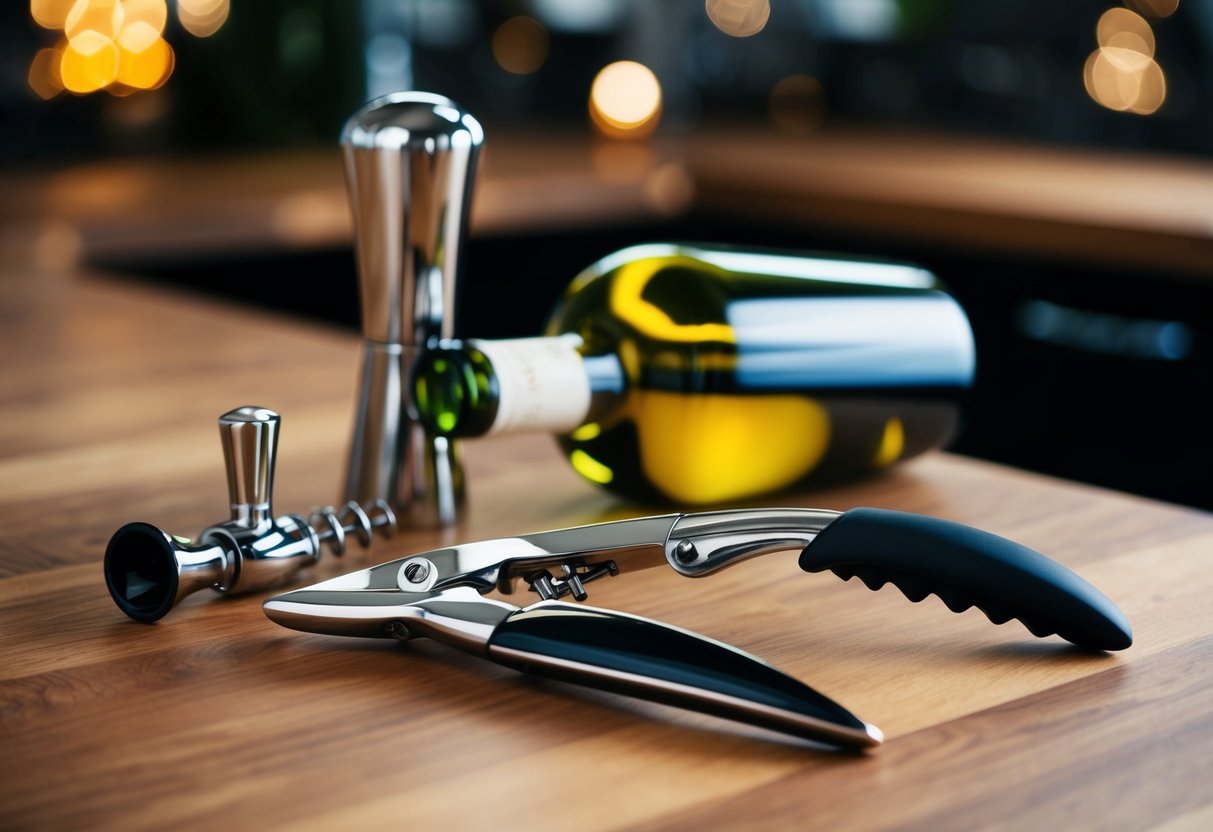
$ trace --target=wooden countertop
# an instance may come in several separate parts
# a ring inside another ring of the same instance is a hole
[[[600,141],[577,131],[539,135],[507,130],[489,132],[473,206],[471,233],[486,235],[587,228],[676,217],[690,211],[710,212],[717,219],[815,229],[981,253],[985,258],[1004,254],[1213,277],[1213,161],[1191,156],[1106,151],[945,134],[831,127],[801,137],[757,129],[703,129],[642,144]],[[339,149],[335,147],[234,157],[114,160],[0,176],[0,241],[31,246],[50,263],[83,257],[114,262],[254,249],[302,250],[349,245],[351,231]]]
[[[730,215],[743,208],[750,220],[845,231],[877,239],[893,238],[994,257],[997,253],[1074,262],[1090,266],[1141,269],[1207,277],[1213,274],[1213,162],[1204,158],[1159,153],[1115,151],[915,131],[826,130],[799,138],[769,133],[708,132],[690,142],[683,162],[694,175],[697,206]]]
[[[356,338],[339,332],[90,275],[0,269],[0,829],[414,828],[418,829],[805,828],[1207,828],[1213,817],[1213,516],[939,453],[906,464],[886,476],[838,489],[779,496],[773,503],[844,508],[864,504],[934,514],[1012,537],[1078,570],[1122,606],[1135,626],[1136,644],[1119,655],[1094,655],[1031,636],[1016,623],[994,628],[976,611],[954,616],[935,598],[911,605],[898,593],[799,572],[792,555],[762,557],[702,582],[659,571],[596,583],[591,602],[665,620],[748,649],[824,692],[887,732],[886,745],[862,755],[829,753],[721,721],[526,677],[428,642],[405,645],[302,634],[272,625],[260,611],[261,596],[227,600],[200,592],[152,627],[128,622],[107,598],[100,559],[110,533],[135,518],[187,536],[227,513],[215,416],[242,403],[273,407],[283,415],[275,505],[283,513],[334,499],[353,409]],[[412,530],[314,569],[309,581],[447,542],[658,511],[620,503],[576,479],[543,436],[470,443],[470,509],[458,530]]]

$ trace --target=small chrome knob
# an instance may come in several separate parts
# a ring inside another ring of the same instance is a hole
[[[263,407],[244,406],[225,413],[217,419],[225,460],[231,511],[231,524],[245,529],[258,529],[272,521],[272,490],[280,417],[274,412]]]
[[[482,128],[472,116],[446,97],[422,92],[398,92],[374,100],[348,119],[341,138],[354,226],[364,340],[361,385],[343,498],[366,503],[382,499],[420,521],[453,522],[462,496],[458,450],[451,442],[426,436],[413,417],[408,377],[419,350],[431,341],[453,336],[461,261],[478,152],[484,138]]]

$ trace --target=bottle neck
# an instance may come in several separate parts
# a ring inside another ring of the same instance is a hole
[[[581,355],[582,340],[574,334],[552,337],[454,342],[426,351],[418,360],[413,379],[415,405],[422,423],[433,433],[451,436],[472,436],[527,431],[569,432],[586,422],[592,415],[603,411],[624,389],[623,370],[615,355]]]
[[[592,399],[592,377],[579,351],[581,340],[575,336],[494,340],[474,340],[467,342],[469,348],[479,351],[488,361],[496,393],[496,412],[485,433],[491,434],[538,430],[560,433],[570,431],[583,423],[590,410]]]

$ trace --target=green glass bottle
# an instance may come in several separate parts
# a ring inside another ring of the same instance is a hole
[[[521,430],[553,431],[573,467],[587,479],[636,500],[699,505],[727,502],[793,487],[822,484],[875,471],[948,442],[958,424],[961,398],[973,379],[975,359],[972,333],[962,309],[927,270],[898,263],[654,243],[626,249],[595,263],[574,280],[550,317],[545,338],[444,342],[420,356],[412,379],[420,421],[436,434],[465,437]]]

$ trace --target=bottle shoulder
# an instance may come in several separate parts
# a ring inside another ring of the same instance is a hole
[[[848,387],[946,387],[969,384],[973,371],[972,335],[963,311],[928,271],[903,264],[833,258],[808,258],[728,251],[643,249],[644,258],[619,258],[594,266],[576,280],[549,319],[547,334],[574,333],[583,340],[583,355],[618,354],[629,387],[694,392],[748,393],[761,390]]]
[[[941,291],[941,285],[931,272],[910,264],[829,256],[777,254],[746,250],[661,244],[632,247],[591,265],[574,279],[548,319],[548,334],[574,331],[588,321],[614,320],[616,328],[631,329],[635,334],[658,340],[701,343],[737,341],[730,327],[735,312],[742,307],[753,307],[760,301],[917,295]]]

